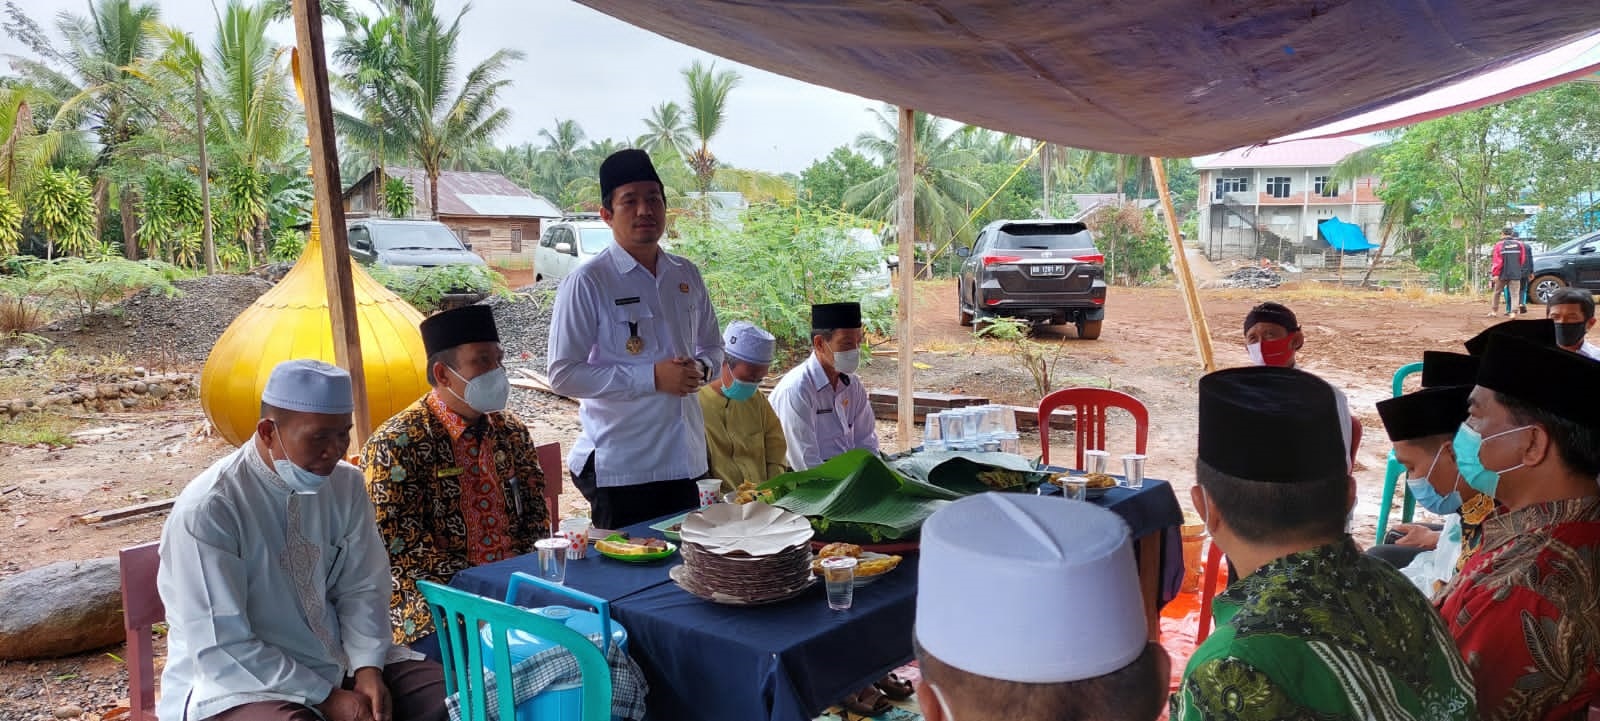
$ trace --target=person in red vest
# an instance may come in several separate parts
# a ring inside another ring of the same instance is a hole
[[[1524,267],[1531,262],[1531,252],[1527,244],[1516,238],[1514,231],[1509,228],[1501,230],[1500,240],[1495,244],[1491,252],[1491,275],[1493,282],[1490,293],[1490,309],[1488,316],[1492,317],[1498,315],[1497,307],[1503,289],[1510,290],[1515,284],[1516,290],[1510,297],[1519,299],[1518,313],[1526,313],[1526,299],[1524,293]],[[1506,317],[1511,317],[1509,302]]]

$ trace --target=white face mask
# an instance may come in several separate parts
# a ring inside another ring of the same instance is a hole
[[[447,388],[450,392],[477,412],[487,414],[504,410],[509,399],[510,387],[508,374],[503,367],[498,367],[469,380],[456,373],[453,369],[449,369],[452,374],[468,384],[464,397]]]
[[[316,494],[327,482],[332,475],[319,475],[301,467],[288,458],[288,454],[281,440],[281,429],[274,420],[274,437],[285,457],[281,459],[271,458],[275,473],[297,494]]]
[[[1260,343],[1251,343],[1246,346],[1248,356],[1254,366],[1264,366],[1265,362]]]
[[[859,367],[860,355],[860,349],[854,349],[847,351],[835,351],[833,354],[833,364],[834,368],[837,372],[846,374],[855,373]]]

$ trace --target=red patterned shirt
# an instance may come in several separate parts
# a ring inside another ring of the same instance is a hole
[[[461,491],[461,509],[467,532],[467,552],[469,564],[476,566],[501,560],[516,554],[507,531],[510,520],[505,507],[505,497],[494,467],[494,450],[492,438],[487,434],[489,419],[486,414],[470,425],[442,401],[435,390],[426,395],[426,402],[444,426],[451,440],[453,455],[460,470],[457,481]]]

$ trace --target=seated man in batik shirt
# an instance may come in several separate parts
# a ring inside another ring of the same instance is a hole
[[[458,570],[531,552],[535,541],[552,532],[544,497],[544,479],[530,435],[523,423],[505,410],[510,385],[502,362],[503,354],[491,310],[486,306],[474,305],[434,315],[421,323],[431,391],[376,430],[363,450],[367,486],[391,560],[393,587],[390,609],[396,643],[407,644],[434,659],[439,655],[429,610],[414,582],[422,579],[446,584]]]

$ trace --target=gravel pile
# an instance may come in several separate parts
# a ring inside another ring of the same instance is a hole
[[[555,294],[560,281],[546,280],[514,290],[516,296],[511,299],[492,297],[482,302],[493,310],[496,324],[508,361],[520,361],[520,365],[544,373],[549,330]]]
[[[1282,277],[1277,272],[1259,267],[1247,266],[1236,270],[1221,280],[1220,287],[1235,288],[1261,289],[1276,288],[1282,284]]]
[[[201,363],[233,320],[272,286],[267,280],[247,275],[215,275],[175,281],[181,295],[172,299],[152,290],[141,292],[82,321],[75,316],[44,327],[43,332],[61,347],[92,353],[120,353],[132,359],[155,358],[181,363]]]

